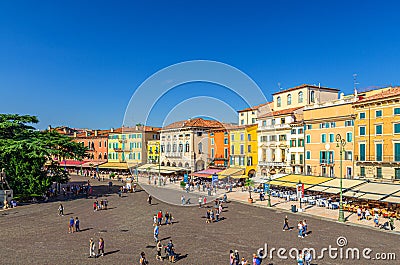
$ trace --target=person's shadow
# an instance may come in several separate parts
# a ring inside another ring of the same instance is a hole
[[[121,250],[113,250],[115,251],[111,251],[104,253],[104,256],[110,255],[116,253],[120,251]]]

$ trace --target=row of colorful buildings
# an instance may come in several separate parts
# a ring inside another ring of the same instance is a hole
[[[175,173],[182,170],[193,173],[210,169],[218,169],[240,177],[268,176],[280,173],[336,177],[340,176],[340,161],[342,161],[342,173],[344,178],[362,178],[392,180],[400,180],[400,87],[389,87],[361,92],[356,91],[351,95],[339,94],[339,89],[310,85],[302,85],[273,93],[271,102],[238,111],[238,124],[230,124],[198,118],[175,122],[162,128],[146,126],[124,127],[113,130],[77,130],[64,127],[56,129],[60,132],[69,135],[89,148],[89,159],[84,163],[111,169],[149,168],[156,164],[165,173]],[[339,143],[340,139],[343,148],[342,153]]]

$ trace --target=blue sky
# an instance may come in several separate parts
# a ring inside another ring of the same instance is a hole
[[[338,88],[347,93],[351,93],[353,84],[352,73],[358,73],[359,88],[400,84],[400,38],[398,12],[400,4],[395,1],[282,1],[192,1],[0,1],[0,113],[38,114],[40,121],[39,127],[66,125],[73,127],[106,128],[121,126],[125,111],[133,93],[146,79],[159,70],[180,62],[199,59],[219,61],[236,67],[251,77],[263,91],[267,98],[271,100],[271,93],[278,90],[278,82],[283,88],[308,83]],[[201,96],[215,97],[235,109],[246,108],[246,103],[225,90],[212,85],[192,83],[180,86],[164,95],[161,103],[155,105],[150,123],[161,125],[164,121],[163,116],[187,98]],[[186,112],[182,109],[177,118],[196,115],[196,111]],[[203,115],[199,102],[185,108],[197,109],[198,115]],[[224,116],[224,108],[212,103],[211,107]],[[225,121],[234,119],[234,115],[226,111]]]

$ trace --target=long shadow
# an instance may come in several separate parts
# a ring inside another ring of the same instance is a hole
[[[176,261],[177,261],[187,258],[188,254],[181,255],[180,253],[176,253]]]
[[[118,207],[110,207],[106,209],[103,210],[111,210],[116,208]]]
[[[113,250],[115,251],[111,251],[104,253],[104,256],[110,255],[116,253],[120,251],[121,250]]]
[[[172,237],[167,237],[160,239],[160,241],[162,241],[170,239]]]
[[[351,214],[349,214],[346,218],[345,216],[345,221],[349,221],[348,220],[351,216],[355,214],[353,211]]]
[[[70,212],[72,213],[68,213],[64,214],[64,216],[73,215],[75,213]]]
[[[154,206],[160,204],[158,203],[154,203],[150,204],[150,206]]]
[[[157,247],[152,245],[151,245],[147,245],[146,248],[148,248],[153,249]]]
[[[172,221],[171,224],[175,224],[179,223],[179,221]]]
[[[80,232],[83,232],[94,229],[91,227],[89,228],[81,229]]]

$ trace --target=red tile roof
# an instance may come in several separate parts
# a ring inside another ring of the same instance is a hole
[[[175,122],[166,126],[162,128],[163,130],[170,129],[181,128],[186,127],[190,127],[209,128],[220,128],[225,126],[220,122],[212,120],[207,120],[200,118],[194,118],[196,119],[192,119],[181,121]]]
[[[251,107],[236,111],[239,112],[237,113],[250,111],[254,110],[257,110],[262,107],[272,103],[273,102],[267,102],[262,104],[261,104]]]
[[[295,112],[295,111],[305,107],[295,107],[297,108],[284,109],[284,110],[269,112],[271,113],[266,113],[266,114],[259,117],[259,118],[268,117],[278,116],[282,115],[291,114]]]
[[[276,95],[278,94],[287,92],[302,88],[308,87],[317,89],[328,90],[332,91],[337,92],[340,90],[338,89],[325,87],[321,87],[313,85],[306,84],[302,84],[302,85],[290,88],[280,91],[277,92],[272,94],[272,95]]]
[[[359,100],[354,103],[355,104],[361,103],[369,101],[378,100],[400,95],[400,87],[394,87],[387,90],[385,90],[380,93],[364,98]]]

